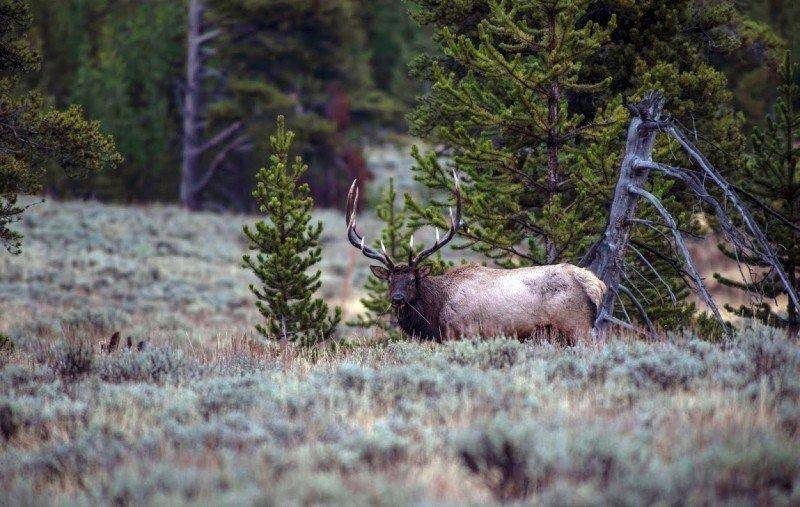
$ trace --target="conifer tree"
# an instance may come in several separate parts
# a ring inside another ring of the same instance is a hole
[[[185,5],[173,0],[149,0],[145,2],[126,0],[30,0],[34,21],[35,43],[43,55],[42,69],[32,76],[31,83],[58,108],[80,103],[87,116],[100,121],[103,131],[114,136],[117,147],[124,159],[114,171],[97,172],[79,180],[63,178],[61,172],[53,171],[46,175],[44,183],[48,191],[63,197],[91,198],[128,202],[175,199],[178,175],[174,168],[180,163],[179,135],[180,129],[179,114],[175,93],[183,60]]]
[[[376,213],[379,219],[384,225],[379,239],[374,242],[374,248],[385,248],[391,257],[395,259],[406,259],[409,251],[409,241],[412,231],[407,225],[405,209],[397,207],[397,196],[394,186],[393,178],[389,178],[389,183],[382,193],[380,201],[376,207]],[[365,313],[359,316],[347,324],[356,327],[368,328],[376,327],[389,333],[390,337],[395,338],[401,335],[391,321],[392,316],[390,302],[388,296],[388,282],[371,275],[367,279],[364,288],[368,294],[360,300],[366,309]]]
[[[661,89],[670,99],[669,112],[707,134],[719,150],[710,150],[709,157],[719,167],[736,167],[744,147],[740,117],[732,112],[724,76],[709,64],[706,43],[719,52],[735,44],[740,19],[729,1],[702,8],[695,0],[668,2],[626,2],[618,0],[479,0],[464,2],[417,0],[419,21],[433,26],[444,55],[422,57],[413,65],[414,74],[434,84],[412,116],[414,133],[445,148],[450,160],[465,178],[465,227],[459,232],[463,242],[456,247],[475,249],[505,267],[568,262],[578,263],[604,228],[613,187],[617,180],[628,117],[623,103],[638,100],[647,89]],[[669,241],[656,214],[647,211],[632,232],[628,285],[646,302],[648,314],[665,328],[688,323],[695,309],[686,299],[690,291],[679,262],[665,254]],[[680,186],[656,175],[651,188],[685,231],[696,232],[699,226],[691,220],[693,203],[684,199]],[[416,153],[415,177],[433,189],[447,191],[448,163],[433,154]],[[663,142],[656,147],[656,158],[685,166],[686,159]],[[414,215],[431,223],[439,220],[433,201],[431,208],[412,207]]]
[[[507,266],[519,263],[552,263],[576,255],[574,237],[585,237],[599,217],[583,217],[565,197],[563,190],[577,176],[571,153],[579,136],[599,131],[599,125],[588,122],[567,107],[568,94],[575,91],[594,96],[607,85],[607,80],[585,81],[580,74],[586,56],[596,52],[607,39],[614,25],[613,19],[604,26],[591,22],[579,27],[578,22],[586,13],[587,1],[490,2],[489,11],[477,27],[475,38],[458,34],[453,27],[445,26],[439,33],[445,55],[464,68],[463,72],[453,72],[441,65],[433,65],[434,89],[416,112],[414,122],[417,132],[424,134],[429,126],[437,129],[432,134],[456,149],[455,162],[472,184],[465,213],[470,225],[467,235],[475,248]],[[422,157],[416,150],[417,174],[429,187],[447,188],[447,171],[443,171],[434,157]],[[527,242],[527,251],[516,248],[523,241]]]
[[[364,29],[360,22],[355,0],[205,0],[208,11],[205,21],[212,25],[217,36],[212,43],[214,55],[208,58],[208,65],[220,78],[206,80],[209,89],[204,126],[208,133],[222,132],[235,122],[242,122],[244,129],[221,147],[224,163],[216,173],[207,193],[212,200],[236,206],[244,200],[239,198],[249,187],[253,162],[264,149],[262,132],[270,132],[277,114],[285,114],[295,127],[297,150],[311,166],[305,180],[316,183],[311,189],[317,204],[330,205],[340,202],[354,168],[341,155],[349,140],[345,134],[349,127],[350,112],[360,106],[356,103],[374,89],[370,81]]]
[[[268,219],[257,222],[254,230],[246,226],[243,231],[257,255],[243,255],[244,266],[253,271],[260,281],[260,286],[251,284],[250,289],[257,298],[256,305],[267,322],[256,326],[257,330],[267,338],[291,341],[305,346],[309,346],[331,338],[341,318],[341,311],[338,307],[331,316],[326,304],[313,296],[320,286],[321,270],[310,274],[308,270],[321,261],[320,235],[323,223],[311,224],[311,212],[313,204],[308,185],[299,181],[308,169],[299,156],[290,164],[289,155],[294,139],[294,133],[286,130],[284,116],[278,116],[276,132],[270,138],[271,153],[268,166],[260,169],[257,175],[257,186],[253,193],[261,211]]]
[[[781,264],[786,272],[795,291],[800,290],[800,206],[800,111],[797,107],[800,102],[800,90],[797,83],[800,76],[800,66],[792,60],[791,53],[787,51],[779,72],[781,83],[778,88],[778,98],[773,115],[767,117],[763,128],[756,128],[752,136],[753,152],[742,178],[742,185],[751,198],[765,204],[781,216],[772,213],[765,207],[761,206],[758,218],[773,242],[779,246],[776,251]],[[720,249],[730,258],[746,264],[752,268],[753,280],[746,282],[727,278],[717,273],[714,277],[725,285],[752,293],[760,294],[769,299],[774,300],[787,292],[771,270],[764,270],[764,264],[759,259],[732,252],[720,244]],[[736,308],[726,305],[726,309],[741,317],[755,318],[767,324],[788,329],[791,335],[796,335],[800,327],[800,310],[787,298],[785,311],[780,313],[773,310],[768,302],[763,301],[754,308],[743,306]]]
[[[78,176],[97,171],[120,161],[111,138],[101,133],[97,123],[85,119],[80,108],[75,105],[62,111],[49,108],[37,93],[18,93],[22,76],[39,68],[39,58],[30,48],[27,35],[31,22],[30,10],[26,2],[19,0],[0,0],[0,243],[12,253],[19,251],[21,235],[9,226],[19,218],[25,207],[19,204],[18,195],[22,193],[35,193],[40,189],[42,177],[49,164],[56,164],[69,176]]]

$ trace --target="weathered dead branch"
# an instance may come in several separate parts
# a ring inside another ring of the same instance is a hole
[[[669,296],[675,301],[675,295],[656,268],[631,242],[632,227],[639,222],[650,227],[664,227],[672,237],[673,246],[684,267],[675,262],[670,264],[690,277],[692,288],[708,306],[721,325],[726,326],[717,305],[708,291],[683,239],[684,233],[658,197],[646,189],[650,174],[655,171],[681,182],[703,204],[713,213],[724,236],[736,252],[761,261],[781,282],[793,302],[798,306],[798,299],[789,279],[766,237],[739,196],[735,187],[728,183],[674,122],[663,116],[664,99],[660,93],[651,92],[638,104],[628,106],[632,116],[628,131],[627,143],[604,234],[585,256],[581,264],[594,272],[610,288],[599,311],[595,326],[598,332],[603,333],[609,324],[635,329],[631,324],[614,317],[615,307],[621,292],[634,304],[652,334],[655,328],[635,294],[620,282],[627,279],[625,259],[629,247],[668,290]],[[652,161],[652,150],[656,137],[662,131],[676,140],[701,172]],[[657,224],[636,217],[639,203],[642,199],[654,207],[665,223]]]

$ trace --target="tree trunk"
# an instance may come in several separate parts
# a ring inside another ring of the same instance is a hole
[[[628,130],[626,148],[613,198],[608,221],[603,237],[594,245],[581,264],[597,275],[609,288],[602,305],[598,310],[598,317],[613,315],[614,307],[624,269],[623,262],[625,254],[628,249],[632,224],[635,217],[640,196],[629,191],[630,185],[643,188],[649,176],[649,169],[636,167],[639,161],[651,161],[653,147],[658,131],[647,126],[660,119],[664,103],[663,98],[657,94],[650,94],[638,105],[629,107],[632,114],[632,119]]]
[[[559,164],[558,160],[560,145],[558,129],[558,109],[560,97],[559,86],[557,82],[552,82],[548,94],[548,121],[549,125],[547,145],[548,155],[547,178],[547,205],[552,204],[554,198],[557,193],[559,180]],[[557,256],[557,249],[552,237],[548,236],[545,243],[547,264],[552,264],[556,262]]]
[[[197,183],[202,176],[201,160],[202,124],[201,110],[202,106],[202,38],[203,0],[189,0],[187,30],[186,79],[183,106],[182,163],[180,189],[180,200],[182,205],[191,210],[197,210],[200,205],[200,191],[197,187]]]

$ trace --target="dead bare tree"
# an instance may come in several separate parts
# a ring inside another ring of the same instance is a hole
[[[608,223],[603,234],[583,258],[581,266],[588,268],[609,287],[594,326],[602,335],[610,323],[639,332],[627,315],[625,320],[615,317],[615,307],[621,293],[634,303],[650,333],[655,334],[655,328],[634,293],[622,282],[628,279],[626,256],[631,248],[631,231],[635,225],[644,221],[637,218],[637,208],[642,201],[653,206],[664,222],[656,225],[666,230],[672,238],[674,248],[684,266],[677,266],[691,281],[694,290],[710,309],[716,319],[724,326],[724,322],[718,307],[708,291],[683,239],[683,233],[657,196],[645,189],[651,173],[657,172],[681,182],[716,218],[722,233],[733,249],[758,258],[783,285],[794,304],[798,306],[798,297],[765,235],[744,204],[734,186],[727,182],[677,125],[676,121],[663,114],[664,98],[659,92],[651,92],[638,104],[628,106],[632,117],[628,130],[625,154],[611,204]],[[665,133],[679,144],[697,169],[689,169],[667,165],[651,160],[655,140],[660,133]],[[643,255],[639,254],[640,260],[661,280],[661,276]]]
[[[233,122],[208,139],[204,139],[204,79],[211,72],[206,63],[211,49],[206,46],[219,35],[219,30],[208,28],[204,22],[204,13],[205,9],[203,0],[190,0],[188,6],[187,29],[186,79],[184,86],[182,111],[183,121],[182,150],[182,165],[180,187],[180,199],[182,204],[189,209],[196,210],[201,206],[202,193],[215,173],[223,165],[230,154],[243,146],[246,142],[246,138],[240,134],[244,125],[239,121]],[[218,151],[207,165],[203,164],[205,155],[214,150]]]

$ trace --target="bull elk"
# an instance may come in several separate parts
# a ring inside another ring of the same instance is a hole
[[[454,172],[456,204],[455,215],[450,207],[450,229],[442,239],[437,228],[435,244],[413,255],[413,235],[407,263],[401,264],[392,259],[381,241],[381,251],[370,248],[356,228],[356,215],[358,196],[357,180],[353,182],[348,197],[346,216],[348,241],[367,257],[380,262],[382,266],[370,266],[373,275],[389,282],[389,299],[396,312],[399,325],[406,334],[413,337],[436,340],[460,338],[464,336],[493,336],[502,335],[526,338],[542,332],[555,332],[570,344],[587,335],[593,327],[597,312],[606,291],[606,285],[589,271],[570,264],[563,264],[511,269],[495,269],[473,264],[455,267],[438,276],[431,276],[431,266],[423,261],[454,239],[461,222],[462,199],[459,181]]]

